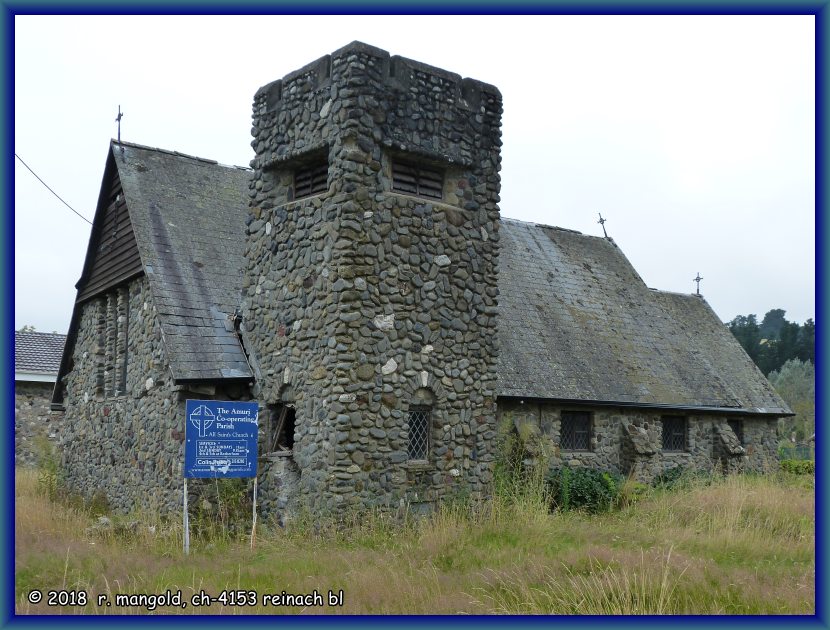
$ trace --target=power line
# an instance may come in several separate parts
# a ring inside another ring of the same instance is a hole
[[[50,187],[20,158],[20,156],[15,153],[15,156],[32,174],[36,178],[56,197],[74,213],[92,226],[92,222],[72,208],[69,204],[65,201]]]

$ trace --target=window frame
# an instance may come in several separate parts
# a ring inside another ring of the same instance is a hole
[[[290,404],[279,402],[274,404],[268,404],[266,408],[267,412],[267,419],[264,425],[264,434],[259,455],[264,456],[274,455],[293,456],[294,447],[296,436],[296,408]],[[281,436],[285,438],[286,446],[282,448],[277,448]],[[284,418],[280,422],[282,414],[286,414]]]
[[[444,197],[444,187],[446,176],[445,169],[416,161],[405,159],[398,159],[393,157],[391,161],[391,191],[437,201],[442,201]]]
[[[116,342],[116,354],[115,361],[118,367],[116,372],[118,379],[115,390],[115,396],[122,396],[127,394],[127,373],[129,353],[129,333],[130,311],[130,296],[129,285],[124,285],[118,289],[117,295],[116,324],[118,326],[117,333],[122,339]],[[123,310],[123,315],[119,312]],[[118,308],[119,303],[121,308]]]
[[[327,158],[321,158],[298,165],[294,170],[292,177],[292,200],[297,200],[306,198],[321,194],[327,191],[329,187],[328,181],[329,167]],[[303,180],[299,185],[300,180]]]
[[[665,415],[667,416],[661,416],[661,451],[669,453],[679,453],[688,452],[689,447],[688,432],[688,418],[684,416]],[[679,433],[677,430],[678,423],[682,428],[682,448],[672,448],[673,442],[667,442],[667,436],[671,434],[672,439],[676,439]],[[675,425],[669,433],[667,433],[667,423],[671,428],[671,425]]]
[[[742,447],[744,444],[744,423],[743,419],[737,418],[729,419],[728,418],[727,423],[735,435],[739,442]]]
[[[408,409],[406,417],[408,434],[407,443],[407,448],[408,462],[428,462],[430,456],[432,444],[431,432],[432,418],[432,407],[424,405],[414,405]],[[417,414],[423,414],[423,448],[418,451],[415,455],[423,455],[423,457],[417,457],[413,456],[413,417]]]
[[[594,433],[593,419],[593,415],[590,411],[572,410],[562,410],[560,417],[560,450],[568,452],[593,452],[591,441]],[[574,443],[573,447],[565,445],[565,421],[577,423],[573,431]],[[585,434],[585,448],[577,448],[576,439],[577,434]],[[580,423],[585,423],[585,428],[578,427]]]
[[[95,379],[95,396],[98,401],[119,399],[127,395],[128,375],[128,367],[130,362],[129,343],[130,303],[130,285],[128,283],[109,288],[98,296],[94,303],[97,310],[95,314],[95,333],[98,340],[98,349],[95,355],[94,375]]]

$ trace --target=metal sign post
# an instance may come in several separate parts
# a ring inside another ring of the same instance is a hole
[[[260,406],[255,402],[187,400],[185,410],[186,415],[184,485],[184,553],[189,554],[189,519],[187,505],[187,478],[221,478],[254,477],[254,499],[252,533],[252,549],[256,522],[258,411]]]
[[[184,535],[183,542],[185,555],[189,555],[189,524],[188,501],[188,490],[187,477],[184,477],[183,506],[183,527]]]
[[[257,513],[256,509],[257,505],[257,477],[254,477],[253,494],[253,508],[252,521],[251,544],[252,551],[255,547],[255,533],[256,529]]]

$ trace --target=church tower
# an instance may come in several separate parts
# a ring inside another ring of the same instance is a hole
[[[254,173],[251,185],[241,330],[256,373],[256,396],[268,410],[261,415],[266,466],[260,477],[264,495],[282,509],[301,504],[323,514],[370,507],[427,509],[443,497],[489,495],[495,449],[496,320],[499,225],[501,95],[493,86],[354,42],[258,90],[253,103]]]

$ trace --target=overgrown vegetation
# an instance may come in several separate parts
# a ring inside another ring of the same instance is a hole
[[[815,462],[812,460],[781,460],[781,469],[786,472],[797,475],[815,475]]]
[[[614,473],[585,468],[569,468],[564,466],[550,471],[546,478],[553,506],[559,510],[582,509],[592,513],[604,512],[609,510],[619,502],[624,480],[618,475]]]
[[[779,371],[774,371],[769,374],[769,380],[779,394],[787,403],[796,415],[790,418],[779,419],[778,432],[782,447],[788,450],[796,450],[792,447],[798,444],[804,444],[815,432],[815,369],[813,363],[796,360],[787,361]]]
[[[575,475],[569,474],[570,510],[549,511],[552,494],[542,474],[532,469],[509,475],[510,465],[500,467],[494,500],[481,504],[461,500],[443,506],[428,517],[357,513],[338,523],[296,517],[285,529],[266,519],[259,527],[254,550],[250,544],[250,514],[234,513],[229,503],[239,497],[238,487],[219,488],[215,503],[228,501],[226,526],[206,527],[193,535],[191,556],[183,556],[181,517],[165,519],[153,514],[109,515],[105,525],[83,504],[69,505],[51,500],[36,471],[16,471],[16,609],[20,614],[145,614],[147,606],[96,607],[99,593],[113,603],[116,594],[180,592],[188,607],[160,607],[154,614],[395,614],[491,614],[808,614],[814,611],[814,516],[811,478],[784,472],[775,477],[737,476],[688,481],[655,488],[625,480],[609,509],[595,513],[573,507]],[[299,607],[262,605],[263,594],[310,593],[315,589],[321,593],[344,591],[343,607]],[[86,606],[54,608],[27,600],[30,590],[85,590],[90,600]],[[191,597],[203,591],[215,597],[227,589],[256,590],[258,605],[193,607]],[[608,481],[585,477],[586,497]]]
[[[730,330],[756,365],[768,378],[778,393],[795,413],[795,417],[781,418],[778,426],[779,448],[784,451],[784,458],[811,458],[812,452],[808,443],[815,430],[815,322],[810,318],[802,325],[787,321],[784,309],[774,309],[766,313],[760,325],[755,315],[738,316],[727,324]]]

